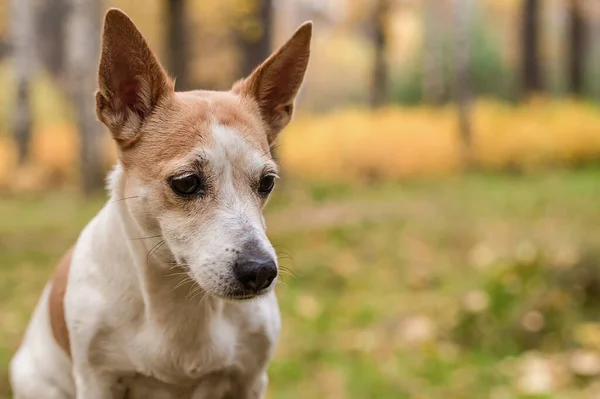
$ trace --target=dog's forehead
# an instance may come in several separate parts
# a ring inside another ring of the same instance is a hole
[[[193,91],[191,92],[177,93],[177,107],[179,114],[176,122],[172,127],[177,130],[177,138],[167,137],[165,145],[169,146],[169,141],[179,142],[184,141],[180,154],[173,154],[168,163],[172,166],[182,166],[201,159],[216,168],[231,165],[236,169],[252,170],[263,169],[267,163],[271,163],[269,147],[263,125],[258,112],[248,100],[232,93],[226,92]]]
[[[234,149],[240,146],[244,143],[256,149],[268,152],[269,148],[267,139],[257,107],[249,100],[229,92],[193,91],[184,93],[178,93],[187,108],[191,108],[190,125],[196,124],[199,134],[204,136],[202,142],[208,146],[224,147]]]
[[[203,145],[199,147],[200,153],[208,155],[215,160],[219,160],[233,162],[244,162],[261,163],[261,153],[259,147],[255,146],[244,134],[233,126],[225,125],[215,121],[208,128],[211,138],[208,145]]]
[[[259,167],[258,162],[264,163],[270,159],[270,153],[266,135],[257,107],[249,100],[229,92],[192,91],[177,93],[170,104],[159,110],[146,125],[138,151],[123,155],[124,164],[143,169],[147,174],[165,173],[164,166],[183,165],[203,156],[208,161],[214,160],[234,162],[241,166]]]

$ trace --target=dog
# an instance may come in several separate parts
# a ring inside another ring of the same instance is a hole
[[[292,117],[295,98],[303,81],[309,58],[312,22],[301,25],[290,39],[247,77],[235,83],[229,91],[178,91],[134,23],[121,11],[112,8],[105,15],[96,102],[98,119],[108,128],[118,147],[118,162],[108,179],[110,200],[81,233],[74,247],[60,261],[54,276],[43,291],[20,347],[11,362],[11,384],[16,399],[155,399],[180,398],[201,399],[264,398],[268,380],[266,369],[277,345],[281,322],[274,289],[278,276],[277,256],[267,237],[263,209],[277,178],[278,168],[271,155],[271,145]]]

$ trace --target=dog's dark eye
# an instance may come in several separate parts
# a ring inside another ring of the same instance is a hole
[[[184,175],[171,178],[170,182],[170,186],[173,191],[178,195],[184,197],[188,197],[192,196],[201,195],[204,193],[204,185],[201,178],[196,174],[190,174],[188,175]]]
[[[274,174],[267,174],[262,177],[260,181],[258,189],[258,193],[262,196],[267,196],[273,189],[274,188],[276,175]]]

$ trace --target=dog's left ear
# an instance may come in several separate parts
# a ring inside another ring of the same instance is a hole
[[[266,128],[268,143],[272,144],[281,130],[290,122],[293,111],[294,100],[301,86],[308,63],[310,51],[310,44],[312,33],[312,22],[304,22],[296,31],[290,39],[264,62],[254,70],[250,76],[234,85],[233,92],[252,97],[257,103]]]

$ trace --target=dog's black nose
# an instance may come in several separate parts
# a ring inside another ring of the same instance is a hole
[[[272,259],[259,259],[255,260],[249,260],[238,262],[234,270],[235,276],[245,289],[257,292],[269,287],[277,275],[277,267],[275,263]]]

